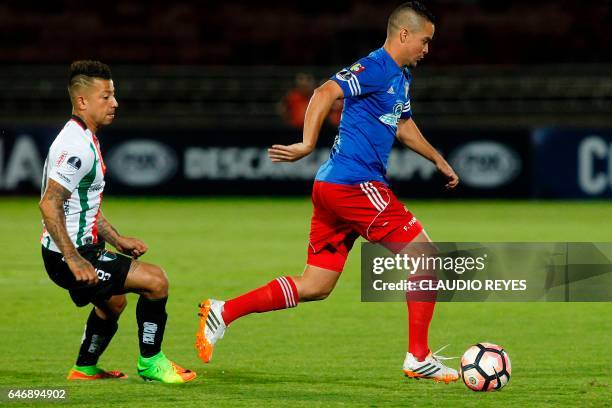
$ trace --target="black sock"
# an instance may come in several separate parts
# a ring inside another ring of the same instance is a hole
[[[93,308],[89,316],[87,321],[83,338],[76,363],[79,366],[83,366],[96,365],[100,356],[107,347],[117,330],[118,326],[117,320],[103,320],[98,316]]]
[[[138,330],[140,353],[143,357],[150,357],[160,352],[167,318],[165,307],[168,297],[157,299],[148,299],[141,295],[137,304],[136,313],[138,326]]]

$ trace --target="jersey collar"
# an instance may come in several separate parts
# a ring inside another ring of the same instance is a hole
[[[76,115],[72,114],[74,115],[71,115],[71,120],[73,120],[80,126],[81,126],[84,131],[88,129],[86,124],[81,118]]]
[[[403,67],[400,67],[384,48],[385,47],[381,47],[380,49],[382,54],[384,57],[396,70],[401,71]]]
[[[389,64],[390,64],[397,69],[395,70],[402,72],[402,73],[407,79],[411,79],[412,75],[408,66],[399,66],[395,61],[383,47],[380,48],[382,54]]]

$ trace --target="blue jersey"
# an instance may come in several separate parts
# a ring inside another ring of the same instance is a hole
[[[316,180],[342,184],[356,184],[367,181],[378,181],[386,183],[387,162],[396,135],[398,120],[410,118],[412,114],[410,106],[409,89],[412,78],[408,68],[400,68],[384,49],[380,48],[351,66],[340,71],[331,78],[340,85],[344,93],[344,105],[338,134],[330,153],[330,158],[320,168],[316,176]]]

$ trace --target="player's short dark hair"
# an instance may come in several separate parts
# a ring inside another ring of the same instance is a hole
[[[70,80],[79,75],[87,76],[93,78],[97,78],[109,80],[113,77],[109,66],[99,61],[89,60],[79,60],[72,63],[70,67]]]
[[[388,21],[387,30],[387,34],[388,34],[398,29],[401,25],[400,18],[406,11],[410,11],[421,18],[434,24],[436,20],[434,15],[425,7],[425,5],[418,1],[408,1],[401,4],[396,8],[394,10],[389,17]]]
[[[109,66],[99,61],[87,60],[79,60],[72,63],[70,67],[70,75],[68,85],[68,92],[71,99],[73,99],[75,91],[80,88],[88,86],[92,84],[94,79],[100,79],[109,80],[113,78]]]

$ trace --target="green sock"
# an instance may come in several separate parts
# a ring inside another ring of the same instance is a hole
[[[87,375],[93,375],[105,372],[104,370],[100,368],[95,365],[82,366],[74,365],[73,368],[74,369]]]

